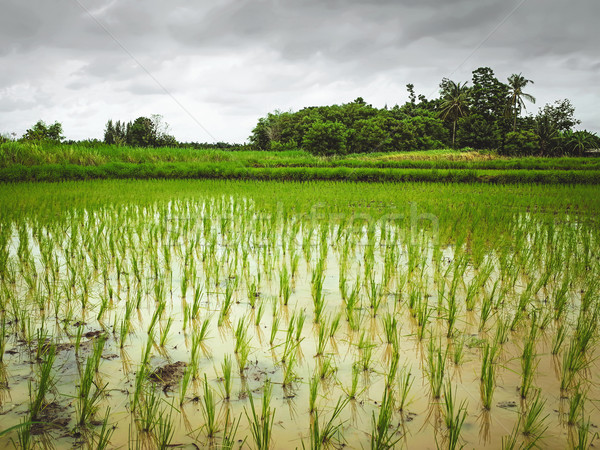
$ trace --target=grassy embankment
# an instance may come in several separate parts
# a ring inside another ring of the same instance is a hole
[[[543,158],[539,157],[507,158],[488,153],[441,150],[413,152],[360,154],[334,158],[321,158],[302,151],[272,152],[209,150],[166,148],[153,149],[107,146],[91,148],[81,145],[68,145],[54,146],[18,143],[0,144],[0,181],[14,182],[25,181],[54,181],[92,179],[153,179],[157,178],[176,179],[200,179],[204,178],[286,180],[413,181],[513,183],[582,184],[600,184],[600,160],[593,158]]]

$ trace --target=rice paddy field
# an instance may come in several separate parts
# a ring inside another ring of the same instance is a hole
[[[588,448],[598,443],[600,385],[598,334],[600,310],[600,186],[316,182],[298,183],[214,180],[110,181],[1,184],[0,193],[0,447],[33,448],[314,448],[487,448]]]

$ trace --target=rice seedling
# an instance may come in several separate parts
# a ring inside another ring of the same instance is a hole
[[[111,410],[109,406],[106,410],[104,418],[102,422],[102,426],[97,436],[98,440],[94,439],[93,444],[95,449],[100,450],[105,449],[109,447],[111,438],[115,430],[115,427],[109,427],[108,423]]]
[[[425,332],[427,329],[427,325],[432,312],[432,310],[429,306],[426,298],[420,297],[416,307],[416,316],[418,329],[417,330],[417,337],[420,341],[423,340]]]
[[[196,319],[198,317],[200,310],[203,297],[202,287],[200,285],[196,285],[194,288],[192,305],[190,313],[192,319]]]
[[[306,319],[306,315],[304,311],[305,310],[301,310],[297,316],[297,319],[295,320],[296,326],[295,338],[296,342],[300,342],[304,325]]]
[[[400,357],[399,351],[395,351],[390,358],[390,362],[389,367],[386,374],[386,389],[390,389],[393,387],[398,370],[398,366]]]
[[[561,391],[565,391],[571,388],[575,381],[579,373],[588,368],[589,363],[585,356],[581,351],[575,339],[573,339],[569,344],[568,348],[563,352],[563,356],[561,368],[561,378],[560,387]]]
[[[262,407],[261,414],[257,414],[253,398],[252,393],[248,392],[251,409],[251,416],[248,411],[245,407],[244,409],[245,413],[250,425],[251,434],[256,448],[260,450],[267,449],[270,447],[275,414],[275,410],[270,407],[272,387],[271,383],[267,380],[263,387]]]
[[[232,363],[230,355],[225,355],[224,360],[221,364],[222,375],[224,391],[224,395],[223,396],[224,400],[228,400],[231,398],[232,382]]]
[[[77,390],[76,417],[77,425],[82,428],[86,426],[97,410],[99,401],[100,401],[108,384],[100,385],[95,382],[94,378],[97,371],[100,360],[100,356],[96,350],[99,347],[101,355],[101,346],[95,346],[94,353],[88,357],[84,370],[81,376]]]
[[[213,389],[208,384],[207,378],[205,373],[204,377],[203,388],[203,395],[201,403],[201,410],[204,421],[203,427],[205,430],[207,437],[213,438],[219,430],[216,411],[216,402],[214,398]]]
[[[224,422],[223,435],[220,447],[224,450],[233,450],[236,444],[240,444],[239,448],[243,447],[246,440],[246,438],[239,443],[239,442],[236,436],[239,426],[241,419],[241,413],[238,419],[231,422],[230,417],[230,413],[227,409],[226,416]]]
[[[257,310],[256,309],[255,320],[255,326],[259,327],[265,310],[265,306],[263,302],[260,302],[260,303]]]
[[[448,449],[456,449],[459,445],[460,436],[467,413],[467,406],[464,400],[458,406],[452,388],[448,383],[444,389],[444,401],[443,405],[444,419],[448,434],[447,439]]]
[[[160,401],[159,394],[153,389],[151,388],[144,391],[142,398],[141,396],[142,405],[137,410],[136,424],[141,432],[145,433],[148,435],[152,435],[158,423],[158,417],[160,413]]]
[[[157,423],[155,430],[154,437],[155,444],[157,449],[164,450],[170,448],[171,444],[174,434],[175,430],[174,425],[172,419],[172,414],[173,410],[171,408],[168,413],[164,409],[159,413]]]
[[[551,351],[552,355],[557,355],[561,348],[567,335],[567,330],[564,324],[561,323],[558,327],[552,341],[552,349]]]
[[[259,292],[258,287],[260,283],[260,272],[259,274],[259,278],[258,279],[254,279],[248,284],[247,285],[247,296],[252,309],[254,309],[256,305],[256,302],[260,295]]]
[[[587,420],[581,420],[577,428],[576,441],[572,443],[572,448],[578,450],[585,450],[593,447],[593,443],[595,439],[599,436],[598,432],[593,433],[590,438],[590,433],[591,421],[589,417]]]
[[[529,392],[533,382],[533,379],[538,363],[535,359],[535,346],[537,329],[535,317],[534,318],[530,332],[524,344],[523,352],[521,356],[521,371],[522,379],[520,389],[520,394],[522,398],[526,398]]]
[[[493,398],[495,388],[496,368],[495,364],[490,359],[482,364],[481,385],[480,383],[481,391],[481,397],[483,406],[486,410],[490,410]]]
[[[545,421],[548,415],[542,417],[546,400],[541,400],[541,391],[538,390],[535,397],[529,406],[527,411],[523,414],[522,427],[522,433],[527,437],[532,438],[536,441],[541,438],[541,437],[547,428]]]
[[[410,371],[408,367],[403,367],[398,380],[398,393],[399,391],[398,410],[403,411],[409,403],[408,396],[412,387],[414,381],[414,377]]]
[[[456,322],[458,319],[458,305],[456,299],[456,288],[452,286],[451,290],[446,298],[447,301],[446,314],[447,331],[446,336],[449,338],[454,335],[454,329]]]
[[[194,375],[195,368],[193,364],[188,364],[186,367],[181,380],[179,388],[179,405],[182,406],[185,402],[188,389]]]
[[[322,263],[318,263],[312,275],[311,282],[311,290],[314,308],[314,322],[318,324],[321,320],[325,304],[324,301],[323,289],[324,277],[324,268]]]
[[[322,323],[318,326],[317,341],[317,350],[315,356],[323,356],[325,352],[325,347],[327,342],[328,334],[328,324],[326,319],[321,322]]]
[[[496,280],[491,291],[489,295],[485,295],[482,300],[480,313],[479,330],[480,332],[484,330],[487,322],[492,314],[494,306],[494,296],[498,286],[499,280]]]
[[[502,437],[501,444],[503,450],[514,450],[517,448],[523,448],[523,444],[517,447],[517,443],[519,436],[519,432],[522,419],[522,415],[519,415],[519,418],[512,430],[511,434]]]
[[[40,365],[40,370],[34,387],[30,381],[29,385],[30,405],[30,417],[32,421],[36,420],[44,405],[46,397],[55,384],[55,378],[53,374],[53,367],[56,356],[56,347],[54,344],[50,344],[47,351],[44,354],[44,360]]]
[[[371,449],[392,449],[402,438],[402,436],[398,437],[395,436],[398,431],[400,425],[393,427],[392,422],[395,404],[392,390],[384,389],[383,397],[380,404],[379,414],[375,418],[375,413],[372,414]]]
[[[356,365],[352,365],[351,380],[350,387],[346,388],[342,387],[343,391],[347,394],[348,399],[352,400],[356,400],[357,398],[366,388],[359,391],[358,387],[359,383],[360,368]]]
[[[287,306],[290,298],[292,289],[291,288],[291,281],[288,270],[286,265],[284,265],[280,273],[280,284],[279,295],[283,302],[283,304]]]
[[[250,337],[246,337],[245,339],[241,341],[239,350],[236,355],[237,357],[238,365],[240,374],[243,376],[245,370],[247,365],[248,358],[251,350],[250,343]]]
[[[339,419],[339,417],[349,401],[339,398],[329,418],[322,427],[319,424],[319,415],[318,411],[315,411],[313,419],[311,422],[310,431],[310,449],[313,450],[339,446],[344,444],[343,433],[343,423],[336,423]],[[303,441],[303,448],[305,448]]]
[[[32,423],[27,419],[29,418],[24,418],[19,425],[16,426],[18,447],[19,448],[24,450],[33,448],[33,440],[31,432],[31,427]],[[10,427],[9,429],[4,431],[11,431]]]
[[[318,365],[318,372],[320,380],[325,380],[333,376],[337,370],[337,368],[332,358],[330,357],[324,357],[320,359]]]
[[[173,318],[169,317],[166,324],[161,330],[160,338],[159,343],[160,347],[164,348],[167,341],[170,329],[173,323]]]
[[[338,330],[340,326],[341,314],[339,313],[332,317],[330,324],[329,322],[329,327],[328,334],[329,338],[334,339]]]
[[[567,425],[575,425],[584,414],[584,406],[586,399],[586,395],[584,391],[583,392],[579,383],[575,389],[569,401],[569,407],[567,415]]]
[[[277,334],[279,330],[280,318],[279,316],[274,316],[271,328],[271,330],[269,342],[270,346],[273,347]],[[236,348],[237,346],[237,340],[236,342]]]
[[[448,350],[447,347],[443,353],[440,340],[436,345],[434,339],[430,339],[428,346],[428,351],[426,359],[426,365],[427,375],[429,379],[432,397],[436,399],[441,397],[442,390],[445,372],[445,367]]]
[[[454,338],[452,344],[452,360],[455,365],[460,365],[464,359],[465,339],[464,335],[461,335]]]
[[[316,411],[316,402],[318,393],[319,381],[319,375],[315,374],[309,378],[309,413],[312,414]]]
[[[388,312],[384,314],[382,318],[382,322],[386,343],[391,344],[397,343],[398,337],[398,323],[396,317]]]
[[[296,347],[292,348],[285,356],[285,360],[283,366],[283,380],[282,384],[283,388],[291,386],[292,382],[296,379],[296,373],[295,369],[296,361],[296,352],[294,351]]]
[[[382,301],[382,297],[381,286],[377,283],[372,275],[371,275],[367,284],[366,288],[368,296],[369,301],[369,305],[372,313],[372,317],[376,317],[380,306]]]

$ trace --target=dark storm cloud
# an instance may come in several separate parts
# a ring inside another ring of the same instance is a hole
[[[33,120],[59,111],[69,135],[69,123],[77,128],[73,137],[97,136],[108,117],[129,118],[154,112],[163,113],[180,139],[206,139],[164,90],[175,96],[222,140],[244,140],[257,117],[275,109],[299,108],[308,104],[350,101],[359,94],[378,106],[405,101],[405,83],[414,82],[419,93],[437,95],[437,85],[444,75],[466,82],[472,70],[482,65],[494,68],[500,80],[519,72],[536,81],[532,93],[538,97],[539,107],[558,98],[570,97],[586,127],[600,129],[595,106],[600,93],[595,80],[600,69],[597,20],[600,15],[600,1],[584,0],[566,3],[560,0],[425,0],[421,1],[397,0],[362,1],[220,0],[208,2],[140,0],[0,0],[0,123],[21,131],[29,125],[15,120]],[[239,130],[229,124],[231,116],[239,120]],[[10,117],[11,109],[20,113]]]

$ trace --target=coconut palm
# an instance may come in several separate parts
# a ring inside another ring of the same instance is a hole
[[[458,84],[451,80],[445,80],[442,92],[442,102],[440,105],[440,115],[443,120],[450,118],[453,122],[452,147],[454,148],[455,144],[456,124],[459,118],[465,116],[467,112],[467,108],[469,89],[466,85],[468,83],[458,83]]]
[[[507,108],[506,111],[508,116],[513,116],[514,120],[513,125],[513,131],[516,131],[516,124],[517,118],[521,110],[525,108],[524,100],[527,100],[535,104],[536,98],[522,91],[528,83],[534,84],[534,82],[525,78],[520,74],[512,74],[508,79],[509,91]]]

